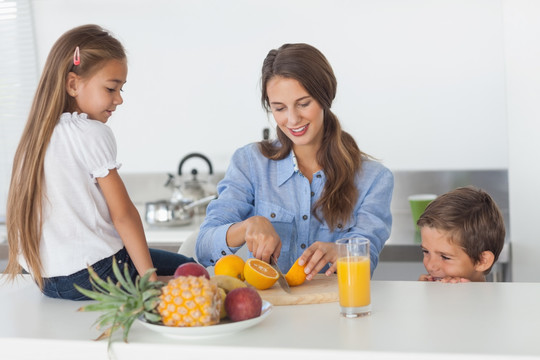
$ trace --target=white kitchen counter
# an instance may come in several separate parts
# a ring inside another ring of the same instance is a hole
[[[163,336],[135,323],[131,331],[128,345],[122,342],[119,333],[114,338],[111,359],[207,359],[217,355],[219,359],[240,359],[250,355],[258,359],[276,358],[345,359],[469,359],[540,359],[540,306],[540,283],[483,283],[449,284],[420,282],[372,281],[373,314],[367,318],[345,319],[340,317],[337,303],[309,305],[274,306],[272,312],[265,320],[251,328],[229,335],[189,340],[182,340]],[[2,359],[107,359],[107,341],[92,341],[99,333],[92,325],[100,313],[80,313],[75,310],[88,302],[76,302],[45,298],[28,277],[13,285],[0,284],[0,353]]]

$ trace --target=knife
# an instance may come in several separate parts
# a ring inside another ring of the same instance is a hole
[[[290,293],[291,291],[289,286],[283,274],[279,268],[277,261],[274,256],[273,254],[270,259],[270,264],[277,272],[279,276],[278,281],[278,282],[280,286],[285,292]]]

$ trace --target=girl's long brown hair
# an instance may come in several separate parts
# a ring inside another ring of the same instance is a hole
[[[125,50],[119,41],[104,29],[96,25],[83,25],[64,33],[53,46],[46,61],[31,107],[25,128],[15,154],[8,197],[6,218],[9,249],[9,260],[5,272],[10,280],[23,271],[18,261],[18,256],[23,255],[30,272],[39,287],[43,288],[42,265],[40,254],[40,243],[42,228],[42,205],[46,200],[43,183],[45,154],[54,129],[62,113],[75,111],[75,100],[67,94],[66,81],[69,72],[73,72],[84,78],[92,76],[110,59],[122,60],[126,58]],[[80,48],[80,65],[75,65],[73,59],[76,47]]]
[[[266,87],[269,80],[276,76],[280,76],[297,80],[306,90],[322,107],[324,111],[324,120],[322,144],[317,154],[317,161],[324,171],[326,178],[326,182],[321,197],[314,205],[313,214],[321,221],[320,213],[332,231],[340,224],[345,224],[353,212],[358,196],[358,190],[355,184],[355,176],[361,168],[362,159],[369,156],[361,152],[352,136],[343,130],[337,117],[330,109],[337,90],[337,81],[329,63],[323,54],[311,45],[299,43],[300,44],[286,44],[277,49],[271,50],[263,62],[261,83],[262,91],[261,102],[267,113],[271,111]],[[276,125],[276,132],[280,145],[272,141],[263,141],[258,144],[263,155],[270,159],[277,160],[283,159],[289,155],[293,144],[291,140]]]

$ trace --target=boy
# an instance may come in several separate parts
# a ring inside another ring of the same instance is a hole
[[[422,238],[423,263],[428,273],[420,276],[419,281],[464,282],[478,282],[485,281],[485,277],[489,272],[496,261],[504,245],[505,233],[504,221],[501,212],[491,197],[485,191],[472,187],[461,187],[442,195],[430,203],[417,222]]]

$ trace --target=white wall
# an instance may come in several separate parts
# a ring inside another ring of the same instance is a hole
[[[237,146],[260,139],[262,130],[268,123],[259,103],[259,67],[268,50],[287,42],[308,42],[320,48],[333,64],[340,85],[334,108],[346,128],[357,138],[362,149],[380,158],[393,170],[509,169],[514,281],[540,281],[540,244],[537,226],[540,209],[540,168],[537,160],[540,153],[540,107],[540,2],[532,0],[350,0],[308,0],[263,2],[244,0],[177,0],[32,0],[35,17],[39,62],[41,67],[52,44],[61,33],[73,26],[91,22],[102,24],[118,35],[129,51],[130,71],[125,89],[125,103],[112,118],[111,124],[116,134],[124,172],[174,172],[182,156],[193,151],[203,152],[212,159],[217,170],[224,170],[230,156]]]
[[[335,69],[339,86],[334,108],[347,130],[355,136],[363,150],[381,159],[393,170],[440,169],[506,169],[508,162],[503,43],[502,2],[489,0],[371,0],[367,1],[279,0],[268,2],[245,0],[178,0],[33,0],[39,57],[39,63],[43,64],[51,45],[62,32],[76,25],[93,22],[107,27],[123,41],[129,53],[130,68],[125,91],[125,102],[110,121],[118,140],[119,156],[124,172],[164,172],[175,171],[181,158],[189,152],[198,151],[208,155],[218,170],[224,170],[233,151],[239,146],[262,138],[262,129],[270,123],[260,105],[259,74],[262,62],[268,51],[286,42],[309,42],[324,52]]]
[[[528,0],[505,0],[504,5],[504,20],[506,49],[509,138],[509,168],[510,226],[512,230],[513,280],[518,281],[540,281],[540,238],[538,225],[540,217],[540,140],[540,42],[540,2]]]

